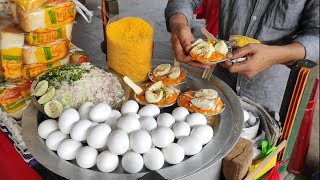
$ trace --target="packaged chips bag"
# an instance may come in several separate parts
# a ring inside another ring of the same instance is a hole
[[[70,56],[68,54],[66,57],[58,61],[57,61],[50,63],[44,64],[40,64],[24,65],[23,68],[22,72],[24,80],[25,79],[33,79],[42,73],[53,68],[68,64],[69,64],[70,60]]]
[[[33,12],[40,8],[43,5],[48,1],[46,0],[14,0],[17,5],[24,11],[27,13]]]
[[[25,39],[23,32],[19,27],[18,25],[14,24],[14,22],[9,19],[4,18],[0,16],[0,73],[3,78],[7,81],[11,81],[20,80],[22,76],[21,77],[22,59],[22,49]]]
[[[70,41],[71,41],[72,33],[73,23],[69,23],[71,24],[67,24],[60,27],[54,28],[42,28],[36,29],[36,30],[26,34],[26,41],[29,45],[33,45],[33,46],[42,44],[49,43],[56,41],[60,39],[66,39]]]
[[[85,52],[85,51],[79,48],[73,44],[71,42],[70,47],[70,64],[78,64],[82,63],[89,62],[88,56]]]
[[[69,53],[69,41],[67,40],[60,40],[52,43],[44,44],[40,46],[31,46],[27,45],[23,46],[22,55],[22,59],[24,64],[31,64],[48,63],[56,61],[65,58]]]
[[[7,113],[12,113],[17,112],[22,109],[25,108],[30,100],[30,93],[31,81],[27,80],[13,83],[9,82],[3,83],[0,84],[0,104]]]
[[[43,5],[42,7],[31,13],[28,13],[24,11],[21,7],[17,7],[17,15],[20,27],[26,32],[30,32],[40,28],[54,28],[61,27],[68,24],[72,23],[74,21],[76,14],[76,5],[70,0],[58,0],[60,1],[52,2],[54,3],[49,2]]]

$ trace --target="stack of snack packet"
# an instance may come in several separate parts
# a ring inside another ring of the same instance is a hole
[[[32,80],[40,74],[50,69],[63,65],[88,61],[86,54],[80,49],[71,44],[73,23],[76,15],[76,6],[74,2],[70,0],[9,0],[10,16],[0,16],[0,81],[10,83],[1,84],[1,88],[10,89],[13,87],[18,87],[22,84],[29,84],[27,80]],[[3,107],[4,105],[0,99],[0,103]],[[8,108],[4,108],[8,113]]]
[[[42,73],[53,68],[66,64],[88,62],[87,56],[84,51],[71,44],[73,23],[77,12],[75,3],[71,0],[0,0],[0,37],[0,108],[11,118],[3,120],[1,115],[0,120],[4,122],[16,120],[19,122],[30,101],[30,88],[33,79]],[[28,163],[30,159],[29,156],[23,156],[24,148],[21,148],[20,136],[12,136],[12,132],[9,137],[13,142],[17,150]],[[14,132],[21,132],[21,128],[15,128]],[[6,123],[1,123],[3,132]],[[13,128],[6,126],[7,131]],[[14,127],[20,125],[16,123]]]

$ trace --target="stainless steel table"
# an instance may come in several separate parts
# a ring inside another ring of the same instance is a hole
[[[214,76],[208,81],[201,78],[201,71],[192,67],[182,66],[188,70],[188,78],[186,83],[181,86],[182,91],[192,90],[196,90],[204,88],[212,88],[218,91],[226,107],[223,113],[208,119],[214,130],[214,137],[202,150],[199,154],[191,157],[186,157],[184,161],[179,164],[172,166],[166,163],[163,168],[157,171],[165,178],[178,179],[219,179],[221,168],[221,159],[233,148],[240,136],[243,125],[243,113],[240,101],[232,89],[219,79]],[[56,153],[48,149],[45,144],[45,141],[38,136],[37,129],[39,122],[44,120],[45,116],[31,103],[24,114],[22,122],[23,136],[25,142],[30,151],[39,162],[48,169],[61,176],[70,179],[84,180],[91,179],[136,179],[149,172],[145,167],[140,173],[134,174],[127,174],[120,165],[113,173],[102,173],[95,167],[88,169],[84,169],[77,166],[75,161],[66,161],[59,158]],[[153,64],[173,63],[171,61],[155,59]],[[171,112],[174,107],[169,107],[161,111]]]

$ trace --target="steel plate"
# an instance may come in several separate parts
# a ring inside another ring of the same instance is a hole
[[[179,164],[172,166],[166,164],[163,168],[158,171],[164,178],[178,179],[183,178],[196,173],[199,173],[219,161],[232,149],[239,138],[243,123],[243,113],[239,99],[229,86],[216,77],[212,77],[211,81],[207,81],[201,78],[201,72],[196,69],[184,66],[183,67],[188,70],[188,75],[186,83],[180,86],[183,92],[191,90],[196,90],[204,88],[212,88],[218,91],[225,104],[225,108],[224,112],[217,116],[211,117],[209,120],[214,130],[214,137],[202,150],[199,154],[191,157],[186,157],[184,161]],[[45,141],[38,136],[37,129],[39,122],[45,120],[45,116],[31,103],[25,113],[22,121],[23,137],[26,144],[30,151],[39,162],[48,169],[61,176],[70,179],[76,179],[80,180],[85,179],[135,179],[144,175],[148,170],[144,168],[140,173],[134,174],[126,174],[120,165],[113,173],[102,173],[95,167],[91,169],[84,169],[77,166],[75,161],[66,161],[59,158],[56,153],[48,149],[45,144]],[[171,63],[171,61],[155,59],[154,61],[154,65],[166,63]],[[162,109],[162,111],[171,112],[176,105],[172,107]]]

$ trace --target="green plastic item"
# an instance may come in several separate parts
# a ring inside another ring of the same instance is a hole
[[[265,140],[261,142],[262,153],[262,157],[263,159],[265,158],[270,154],[275,151],[276,147],[274,146],[269,146],[269,145],[268,141]]]

